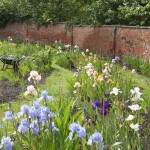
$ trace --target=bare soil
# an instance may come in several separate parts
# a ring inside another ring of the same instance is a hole
[[[0,81],[0,103],[6,103],[14,101],[17,101],[18,99],[19,94],[22,92],[23,92],[23,90],[19,83],[14,84],[12,85],[7,79],[3,79],[1,80]],[[40,84],[44,84],[46,79],[50,74],[48,73],[46,73],[42,75],[42,81],[41,79]],[[25,85],[26,87],[32,83],[30,83],[28,82],[26,78],[25,81]]]
[[[6,103],[10,101],[16,100],[18,96],[22,90],[20,85],[18,83],[14,85],[11,85],[9,81],[5,79],[1,79],[3,80],[0,80],[0,103]]]

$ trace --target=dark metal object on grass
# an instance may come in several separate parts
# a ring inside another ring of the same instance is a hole
[[[1,56],[0,59],[3,63],[3,68],[1,69],[5,70],[8,66],[8,65],[12,65],[15,72],[18,71],[19,63],[22,58],[24,58],[24,56],[22,56],[11,54],[8,54]]]

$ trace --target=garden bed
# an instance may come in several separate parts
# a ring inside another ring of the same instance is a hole
[[[23,92],[24,88],[21,87],[19,83],[17,83],[13,84],[6,79],[2,79],[1,81],[0,79],[0,104],[2,103],[6,103],[16,101],[19,99],[19,94],[20,96],[21,92]],[[46,79],[50,74],[51,73],[46,73],[42,75],[42,82],[41,80],[40,84],[44,84],[46,80]],[[24,79],[25,85],[26,88],[29,84],[27,81],[27,79]]]
[[[7,103],[12,101],[17,100],[19,95],[22,90],[19,84],[11,85],[9,81],[5,79],[1,79],[3,80],[0,80],[0,103]]]
[[[128,148],[129,149],[149,149],[148,145],[149,131],[149,109],[150,105],[149,98],[149,78],[138,74],[134,71],[128,70],[126,66],[122,68],[118,62],[118,57],[114,60],[99,58],[99,55],[94,54],[87,49],[85,52],[81,52],[77,46],[73,48],[66,44],[64,50],[60,42],[54,48],[44,49],[49,51],[36,51],[40,49],[37,44],[37,50],[32,53],[32,58],[28,56],[31,60],[23,62],[18,75],[13,72],[8,77],[6,71],[2,77],[7,77],[10,81],[15,80],[13,88],[19,88],[16,83],[19,82],[22,88],[21,93],[23,96],[19,105],[13,103],[8,109],[4,107],[5,103],[1,105],[3,115],[6,110],[5,116],[3,120],[10,120],[16,130],[17,136],[12,134],[14,130],[9,126],[7,131],[5,128],[7,126],[7,122],[2,122],[3,128],[0,133],[4,134],[10,131],[7,135],[15,138],[14,143],[14,149],[23,149],[20,147],[25,147],[25,149],[50,149],[55,150],[61,148],[74,150],[78,149],[91,150],[124,149]],[[49,65],[51,56],[53,56],[53,61],[52,66]],[[8,91],[13,93],[10,86]],[[49,77],[45,80],[44,74]],[[1,84],[6,84],[4,79]],[[42,139],[40,146],[39,143],[39,139]],[[99,140],[95,143],[95,137]],[[3,88],[1,93],[5,93]],[[44,73],[49,70],[50,72]],[[50,57],[44,57],[48,55]],[[16,95],[18,94],[16,89]]]

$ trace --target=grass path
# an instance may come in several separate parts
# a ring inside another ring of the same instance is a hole
[[[139,87],[141,89],[143,94],[142,97],[148,101],[145,101],[145,102],[147,106],[147,108],[150,108],[150,77],[147,77],[143,75],[140,75],[136,73],[132,74],[130,70],[127,70],[129,75],[132,76],[133,76],[133,83],[136,88],[136,86]]]
[[[41,91],[42,90],[44,90],[48,91],[49,95],[55,96],[53,97],[55,98],[59,98],[60,96],[64,96],[67,91],[67,80],[65,79],[70,78],[73,76],[73,72],[70,71],[59,66],[54,63],[52,65],[53,70],[51,75],[46,79],[46,83],[45,84],[40,86]]]

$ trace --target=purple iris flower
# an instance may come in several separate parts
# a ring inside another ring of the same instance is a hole
[[[104,109],[110,108],[111,105],[110,104],[108,100],[104,100],[106,101],[103,101],[103,105]]]
[[[124,66],[128,67],[130,65],[126,62],[124,62],[123,65]]]
[[[105,93],[104,95],[105,97],[109,97],[110,95],[110,93]]]
[[[93,110],[96,109],[96,105],[93,104],[92,107]]]
[[[102,115],[105,116],[110,112],[108,110],[103,108],[102,111]]]
[[[111,106],[108,100],[104,100],[106,101],[103,101],[103,105],[102,112],[101,112],[103,116],[107,115],[109,113],[109,109]]]
[[[95,100],[92,106],[92,109],[96,109],[96,107],[100,107],[101,103],[97,100]]]

